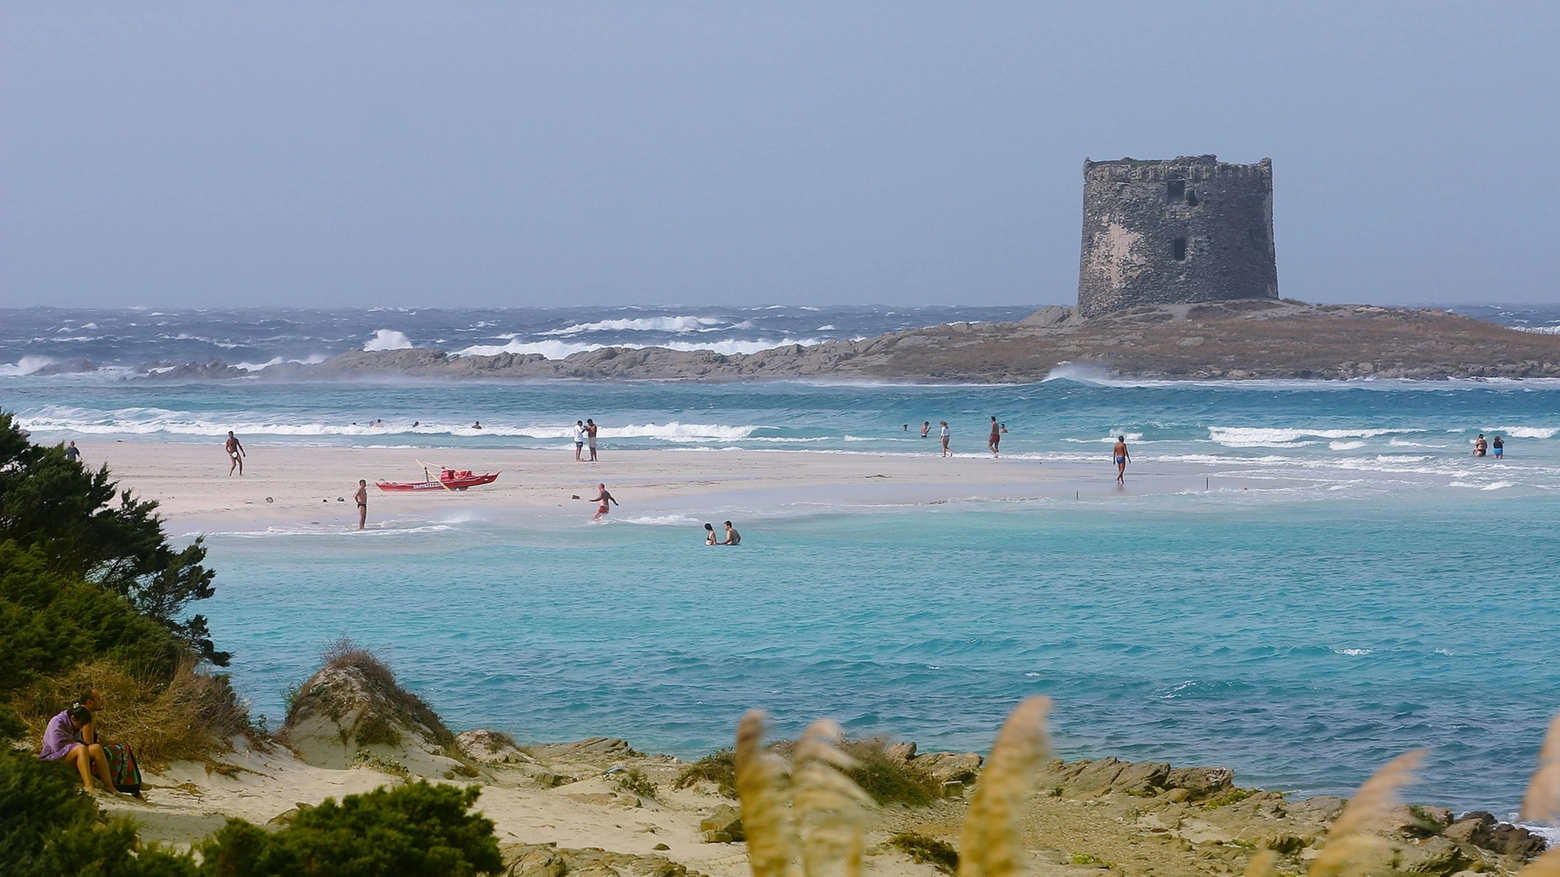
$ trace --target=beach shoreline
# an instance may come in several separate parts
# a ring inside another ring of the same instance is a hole
[[[760,516],[817,511],[939,505],[951,502],[993,502],[1178,493],[1204,489],[1226,467],[1185,463],[1128,469],[1125,490],[1114,484],[1114,469],[1103,449],[1096,464],[1070,459],[1037,459],[1035,454],[994,458],[989,453],[971,452],[944,459],[934,454],[746,450],[604,450],[598,463],[573,461],[571,450],[368,448],[249,445],[244,475],[230,474],[220,444],[123,441],[84,447],[84,465],[108,464],[115,480],[142,499],[155,500],[171,534],[233,529],[234,524],[280,525],[305,524],[356,526],[355,492],[358,479],[368,480],[369,525],[432,519],[461,510],[532,521],[589,519],[596,484],[604,482],[623,505],[610,512],[613,518],[698,512],[710,508],[742,508]],[[376,481],[421,481],[420,459],[428,456],[476,473],[499,472],[497,482],[464,490],[384,492],[375,488]]]

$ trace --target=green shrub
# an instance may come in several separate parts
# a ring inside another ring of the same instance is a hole
[[[628,768],[614,774],[615,787],[619,790],[643,798],[656,799],[659,787],[639,768]]]
[[[841,744],[841,749],[858,763],[846,773],[879,804],[897,803],[913,806],[924,806],[937,799],[941,790],[940,783],[927,772],[907,761],[889,756],[886,751],[889,741],[884,738],[872,738],[853,742],[848,740]]]
[[[196,877],[192,858],[149,847],[133,853],[136,845],[134,828],[126,819],[111,819],[104,825],[96,825],[97,807],[93,799],[83,793],[77,771],[60,762],[41,762],[29,753],[0,748],[0,859],[5,874],[17,877],[49,877],[66,874],[97,874],[109,877]]]
[[[201,872],[209,877],[320,877],[342,875],[361,877],[458,877],[497,873],[503,866],[491,820],[467,812],[479,797],[479,787],[458,788],[421,782],[344,798],[339,805],[332,799],[300,813],[291,825],[273,834],[241,820],[232,819],[200,848],[205,861]]]
[[[62,446],[46,447],[32,444],[11,415],[0,410],[0,542],[12,542],[20,551],[32,553],[50,574],[72,582],[89,582],[107,593],[124,599],[137,613],[163,626],[209,662],[225,666],[230,655],[215,650],[203,615],[185,616],[190,603],[211,597],[213,572],[201,566],[206,553],[200,538],[184,549],[175,549],[166,540],[155,502],[142,502],[110,480],[107,466],[93,472],[66,458]]]
[[[910,831],[895,834],[887,841],[890,845],[904,852],[915,862],[932,865],[938,870],[951,875],[957,872],[959,860],[958,849],[946,842]]]
[[[735,799],[737,796],[736,786],[735,753],[734,748],[724,748],[706,755],[682,770],[674,782],[674,787],[678,789],[688,788],[698,781],[708,781],[716,785],[721,795]]]
[[[1237,803],[1257,794],[1259,790],[1242,788],[1233,788],[1205,802],[1202,809],[1211,810]]]

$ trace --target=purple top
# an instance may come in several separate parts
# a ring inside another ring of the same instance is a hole
[[[59,760],[65,757],[73,746],[83,743],[80,733],[72,724],[68,711],[63,711],[51,719],[44,734],[40,756],[41,760]]]

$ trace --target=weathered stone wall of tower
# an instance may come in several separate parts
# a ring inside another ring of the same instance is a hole
[[[1278,298],[1275,248],[1273,238],[1271,161],[1267,158],[1255,164],[1220,163],[1213,154],[1160,161],[1086,161],[1082,242],[1079,285],[1079,312],[1087,317],[1144,305]]]

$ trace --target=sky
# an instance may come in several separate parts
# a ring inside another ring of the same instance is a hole
[[[371,3],[256,2],[26,3],[0,2],[0,306],[511,306],[725,304],[1070,304],[1076,302],[1084,161],[1216,153],[1224,161],[1273,160],[1280,295],[1302,301],[1393,303],[1560,303],[1560,168],[1554,163],[1560,126],[1560,4],[1536,3],[765,2]]]

